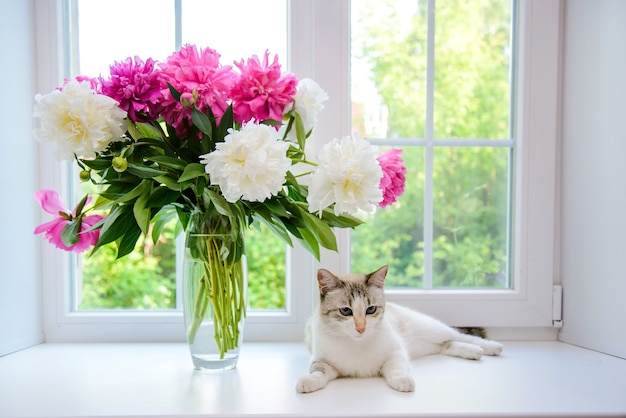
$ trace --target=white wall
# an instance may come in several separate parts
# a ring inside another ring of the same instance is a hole
[[[621,0],[566,0],[565,5],[562,161],[561,230],[561,271],[564,294],[564,307],[561,340],[626,358],[626,49],[624,43],[626,39],[626,2]]]
[[[2,196],[0,206],[0,356],[43,341],[39,250],[41,237],[34,237],[33,231],[39,219],[39,209],[33,197],[38,179],[37,147],[32,137],[32,112],[35,78],[34,67],[34,21],[33,2],[21,0],[4,0],[0,17],[0,43],[3,56],[0,74],[2,85],[0,100],[0,144],[1,148],[0,179],[0,192]]]

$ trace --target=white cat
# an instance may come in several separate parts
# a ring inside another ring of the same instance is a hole
[[[309,375],[300,378],[296,387],[297,392],[306,393],[324,388],[328,382],[338,377],[367,377],[382,376],[393,389],[405,392],[414,391],[414,380],[411,374],[410,359],[433,354],[442,354],[474,360],[480,359],[482,355],[499,355],[504,347],[500,343],[465,334],[431,317],[393,303],[385,303],[383,288],[388,267],[384,266],[369,275],[352,274],[338,277],[323,268],[318,271],[320,302],[307,326],[307,344],[312,355]]]

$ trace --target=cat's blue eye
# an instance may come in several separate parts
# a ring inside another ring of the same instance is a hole
[[[348,307],[343,307],[339,309],[340,313],[345,316],[351,316],[352,314],[352,309]]]
[[[366,314],[374,314],[376,312],[377,308],[376,306],[369,306],[366,310]]]

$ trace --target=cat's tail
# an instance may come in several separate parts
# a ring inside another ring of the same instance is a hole
[[[455,327],[457,330],[463,334],[465,334],[479,337],[484,339],[488,339],[488,334],[486,329],[481,327]]]

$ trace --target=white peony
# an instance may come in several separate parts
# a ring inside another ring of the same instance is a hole
[[[73,159],[75,154],[79,157],[89,157],[94,154],[105,150],[111,141],[119,141],[125,131],[125,121],[126,113],[118,107],[118,103],[112,98],[95,92],[88,81],[80,82],[72,79],[60,89],[45,95],[37,95],[33,116],[40,118],[41,122],[40,127],[34,131],[35,137],[42,142],[54,142],[56,146],[56,154],[58,159]]]
[[[202,164],[206,164],[205,171],[209,174],[211,183],[219,185],[226,200],[233,203],[240,199],[261,202],[278,193],[282,188],[285,181],[286,174],[291,165],[291,160],[285,155],[290,144],[277,139],[277,133],[275,129],[266,125],[258,125],[251,122],[242,127],[239,131],[231,129],[223,142],[217,144],[214,152],[200,156]]]
[[[317,118],[319,113],[324,107],[323,103],[329,99],[327,93],[320,87],[318,83],[311,79],[303,79],[299,81],[296,94],[294,96],[294,100],[285,111],[295,110],[301,117],[303,124],[305,133],[309,132],[317,123]],[[296,143],[296,132],[294,126],[289,133],[287,138]],[[282,138],[286,125],[283,125],[280,132]]]
[[[354,214],[359,210],[368,211],[373,210],[373,205],[381,201],[383,196],[379,186],[383,173],[377,160],[377,150],[364,139],[357,136],[344,137],[340,140],[336,139],[322,147],[318,156],[318,166],[312,176],[307,199],[310,212],[321,214],[322,210],[334,203],[334,211],[337,216],[343,213]]]

